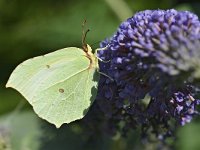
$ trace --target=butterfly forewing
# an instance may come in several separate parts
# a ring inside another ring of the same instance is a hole
[[[21,93],[29,102],[33,107],[36,113],[42,118],[54,124],[58,127],[64,123],[68,123],[75,120],[82,118],[84,116],[84,112],[91,104],[94,98],[91,100],[92,96],[91,91],[92,87],[96,88],[98,79],[95,81],[93,78],[96,72],[96,68],[89,68],[91,61],[83,50],[74,47],[70,47],[53,52],[43,56],[35,57],[24,62],[19,65],[13,72],[10,77],[6,87],[11,87],[15,89]]]

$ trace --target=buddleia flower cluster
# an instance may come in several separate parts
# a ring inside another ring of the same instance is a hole
[[[197,107],[200,103],[198,97],[199,93],[198,80],[200,68],[200,21],[196,15],[187,11],[178,11],[171,9],[169,10],[146,10],[137,13],[132,17],[123,22],[112,37],[101,42],[101,47],[107,49],[99,51],[98,55],[104,61],[100,61],[100,72],[106,75],[101,75],[98,91],[98,95],[93,107],[86,118],[90,118],[91,114],[96,114],[93,120],[97,119],[99,114],[101,116],[101,126],[112,134],[119,132],[125,135],[130,130],[138,128],[142,128],[142,132],[144,135],[150,131],[154,133],[157,137],[162,139],[173,134],[174,127],[178,125],[184,125],[192,120],[193,117],[199,114]],[[100,122],[97,121],[95,127],[97,127]]]

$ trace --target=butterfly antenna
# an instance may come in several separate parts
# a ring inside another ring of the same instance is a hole
[[[84,39],[85,34],[85,30],[83,29],[85,29],[86,19],[85,19],[82,24],[82,45],[84,45],[85,41],[84,42],[85,37]]]
[[[86,41],[86,38],[87,34],[90,30],[88,28],[86,32],[85,29],[86,20],[84,20],[82,26],[82,46],[84,51],[87,52],[88,50],[87,49],[87,45],[85,41]]]

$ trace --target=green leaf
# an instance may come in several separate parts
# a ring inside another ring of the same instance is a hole
[[[99,79],[99,75],[96,71],[98,64],[96,57],[92,54],[90,46],[87,46],[87,51],[78,48],[72,47],[67,48],[63,49],[41,56],[35,57],[31,59],[25,61],[19,65],[17,67],[13,72],[10,77],[5,87],[11,87],[15,89],[21,93],[28,101],[32,105],[34,110],[38,115],[38,116],[59,127],[64,123],[69,123],[78,119],[83,118],[96,96],[97,90],[97,83]]]
[[[0,147],[0,150],[35,150],[39,150],[41,145],[43,144],[41,138],[42,140],[44,134],[40,124],[40,121],[36,115],[31,111],[22,111],[24,112],[17,110],[14,111],[8,114],[6,114],[0,117],[0,135],[4,135],[2,136],[5,142],[6,146],[6,148],[5,149],[1,149],[1,145]],[[47,136],[44,137],[47,138]]]
[[[197,122],[193,121],[193,122],[188,124],[184,126],[179,128],[177,134],[177,141],[175,143],[175,148],[178,150],[198,150],[200,147],[200,137],[199,133],[200,129],[200,122]]]

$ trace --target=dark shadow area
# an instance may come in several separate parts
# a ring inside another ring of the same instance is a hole
[[[94,72],[92,81],[97,83],[97,85],[95,88],[94,85],[91,89],[91,95],[92,95],[90,99],[91,103],[91,105],[92,105],[96,98],[98,90],[97,88],[98,86],[98,82],[100,78],[100,75],[97,71],[96,69],[95,72]],[[83,111],[83,112],[84,117],[90,108],[89,106],[89,108]]]

